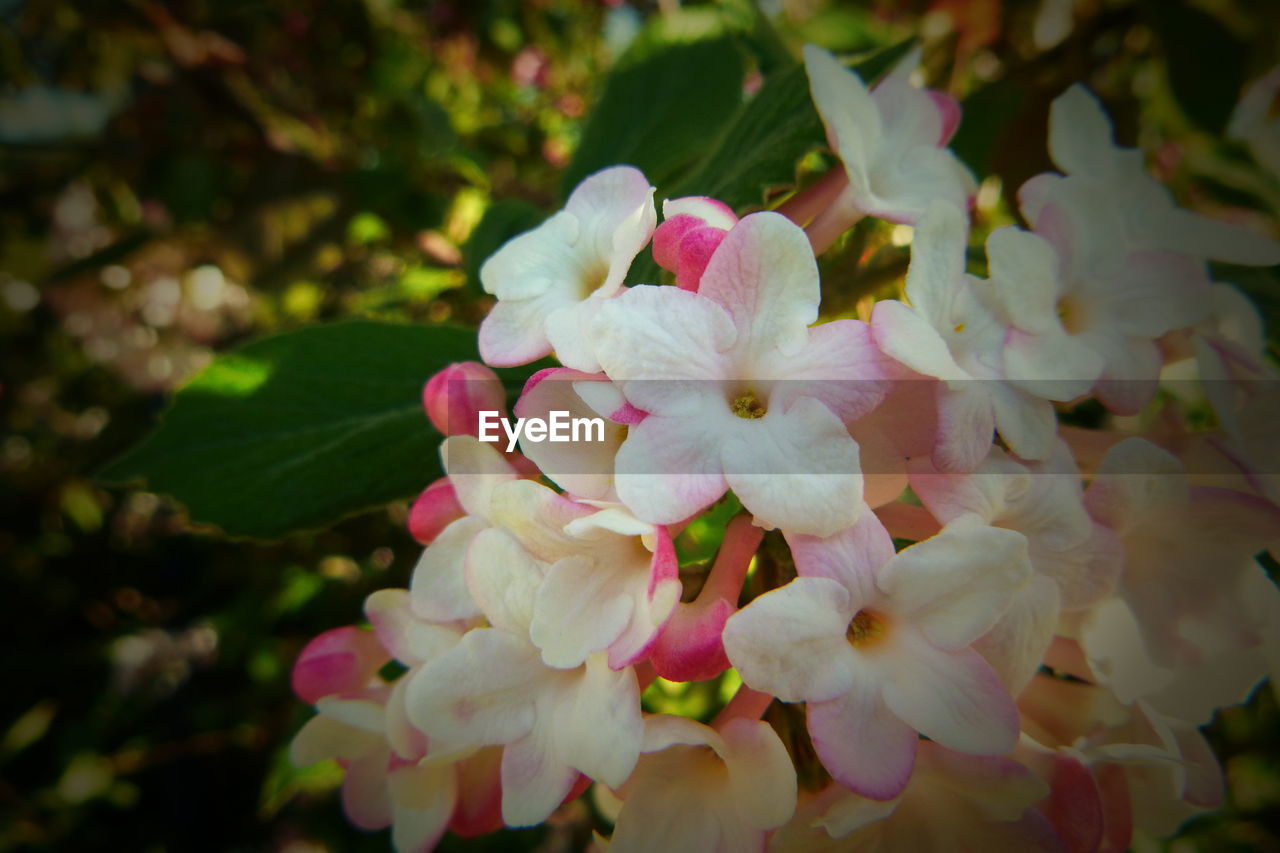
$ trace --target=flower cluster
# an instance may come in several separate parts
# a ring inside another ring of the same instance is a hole
[[[617,850],[742,850],[1125,849],[1134,830],[1162,836],[1222,797],[1222,775],[1199,729],[1218,707],[1239,702],[1280,662],[1280,595],[1254,556],[1280,541],[1280,497],[1267,430],[1277,403],[1254,310],[1234,287],[1210,280],[1207,262],[1280,263],[1280,244],[1179,209],[1133,150],[1115,146],[1108,117],[1088,90],[1074,86],[1052,104],[1049,151],[1061,172],[1034,177],[1017,193],[1028,229],[1001,227],[986,239],[987,277],[966,272],[972,177],[946,147],[960,114],[949,97],[911,86],[912,56],[871,90],[829,54],[812,46],[804,53],[813,97],[841,166],[779,208],[742,216],[709,197],[665,200],[659,225],[653,189],[641,171],[622,165],[588,176],[548,221],[506,243],[480,270],[484,288],[498,300],[480,328],[480,351],[490,366],[517,366],[553,354],[560,364],[532,375],[512,411],[528,420],[560,411],[605,422],[601,434],[568,443],[521,439],[519,451],[479,440],[479,412],[506,412],[502,383],[484,364],[455,365],[426,384],[425,409],[442,432],[446,478],[428,487],[411,509],[410,530],[426,546],[407,589],[378,591],[364,605],[372,629],[341,627],[308,644],[294,669],[295,692],[318,710],[293,743],[298,763],[336,757],[347,770],[342,796],[349,819],[362,828],[392,827],[398,850],[430,850],[447,828],[464,835],[539,823],[594,783]],[[915,227],[902,298],[878,300],[866,319],[820,317],[818,254],[865,215]],[[741,679],[735,695],[705,720],[645,711],[641,696],[652,683]],[[1197,369],[1219,428],[1192,434],[1160,385],[1169,368]],[[1065,425],[1058,415],[1090,398],[1119,417],[1164,407],[1145,435]],[[718,525],[719,549],[710,565],[679,557],[684,532]],[[676,285],[624,284],[636,257],[648,245]]]

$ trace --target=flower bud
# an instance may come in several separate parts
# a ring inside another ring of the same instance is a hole
[[[414,502],[410,510],[407,524],[409,531],[416,541],[424,545],[429,545],[449,524],[465,515],[465,511],[458,502],[455,489],[446,476],[431,483]]]
[[[291,676],[291,685],[294,692],[303,701],[312,704],[327,696],[356,692],[366,687],[381,667],[390,660],[390,655],[383,649],[374,633],[352,626],[346,626],[322,633],[310,641],[303,649],[294,665]]]
[[[427,415],[433,425],[446,436],[464,434],[477,436],[480,411],[498,411],[506,417],[505,391],[499,378],[490,368],[477,362],[458,362],[450,365],[434,375],[426,384],[423,391],[423,404]]]
[[[689,197],[665,201],[664,206],[664,222],[655,230],[653,238],[653,256],[658,265],[676,274],[676,283],[682,289],[696,291],[703,272],[711,256],[738,219],[723,202],[704,197]]]

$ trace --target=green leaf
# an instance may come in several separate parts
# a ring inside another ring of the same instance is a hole
[[[230,536],[275,538],[296,530],[322,526],[346,515],[414,494],[441,474],[437,449],[441,438],[422,413],[421,390],[426,379],[451,362],[477,358],[475,332],[449,327],[406,326],[357,321],[310,327],[262,339],[220,357],[178,392],[155,433],[99,473],[100,480],[117,483],[145,478],[149,489],[173,495],[187,506],[194,521],[218,526]],[[505,380],[518,384],[517,372],[507,370]]]
[[[962,106],[963,118],[950,145],[951,150],[977,175],[993,174],[998,153],[1009,146],[1012,137],[1013,144],[1029,148],[1034,146],[1020,135],[1011,135],[1009,129],[1013,122],[1026,112],[1032,99],[1027,85],[1017,77],[1001,79],[977,90],[964,99]]]
[[[566,196],[585,176],[610,165],[629,164],[641,169],[651,181],[659,185],[696,160],[741,103],[744,68],[743,59],[732,37],[720,35],[675,43],[647,33],[622,58],[607,79],[602,96],[592,112],[574,156],[563,177],[562,194]]]
[[[530,203],[517,199],[509,199],[496,202],[489,207],[465,244],[463,252],[467,289],[477,295],[483,290],[479,277],[479,270],[485,260],[510,239],[540,224],[545,217],[545,213]]]
[[[1165,55],[1169,83],[1175,97],[1187,117],[1207,131],[1218,135],[1224,131],[1244,83],[1248,53],[1247,46],[1234,36],[1221,22],[1208,12],[1176,0],[1147,1],[1142,4],[1144,16],[1159,38]]]
[[[803,64],[793,63],[769,76],[754,97],[742,107],[714,145],[687,178],[664,193],[664,197],[707,195],[721,200],[735,209],[762,204],[769,189],[794,183],[797,162],[808,152],[825,144],[825,131],[810,97],[807,77]],[[883,49],[855,64],[852,68],[866,81],[871,84],[909,51],[915,41],[909,40],[897,45]]]

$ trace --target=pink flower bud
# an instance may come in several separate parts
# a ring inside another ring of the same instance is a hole
[[[436,374],[426,384],[423,391],[423,403],[426,413],[432,424],[446,436],[464,434],[476,436],[479,430],[479,411],[497,411],[506,416],[505,391],[499,378],[490,368],[477,362],[453,363]]]
[[[719,201],[704,197],[690,197],[664,202],[664,222],[655,230],[653,238],[653,256],[658,265],[676,274],[676,284],[684,290],[696,291],[703,272],[711,256],[737,220],[731,209]]]
[[[436,480],[427,487],[415,501],[410,509],[407,526],[413,538],[423,545],[429,545],[449,524],[465,515],[465,511],[458,501],[455,489],[447,477]]]
[[[381,667],[390,660],[390,655],[383,649],[374,633],[354,626],[346,626],[322,633],[310,641],[303,649],[294,665],[291,676],[291,686],[296,695],[305,702],[314,704],[321,698],[332,695],[355,692],[365,688]]]

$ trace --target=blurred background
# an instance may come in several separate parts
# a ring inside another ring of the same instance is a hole
[[[965,99],[965,117],[954,147],[982,179],[977,231],[1017,220],[1011,196],[1025,178],[1051,167],[1044,148],[1048,102],[1073,81],[1086,81],[1107,103],[1122,143],[1140,146],[1183,205],[1276,234],[1280,177],[1256,165],[1279,160],[1276,133],[1225,136],[1243,88],[1280,62],[1280,4],[1234,1],[966,0],[840,3],[818,0],[700,3],[569,0],[281,0],[0,0],[0,662],[0,850],[260,851],[389,850],[387,833],[365,834],[346,826],[336,799],[334,768],[291,769],[286,744],[311,711],[289,693],[288,669],[307,638],[359,618],[362,598],[375,588],[405,584],[420,550],[405,531],[406,503],[272,543],[233,541],[187,520],[182,507],[163,495],[97,483],[93,474],[148,433],[172,392],[218,352],[267,333],[347,316],[474,327],[487,308],[475,271],[489,250],[559,206],[563,178],[608,71],[654,20],[739,23],[793,54],[808,40],[849,55],[921,37],[929,83]],[[1280,851],[1280,711],[1265,687],[1247,705],[1222,711],[1209,731],[1230,783],[1227,808],[1186,824],[1179,839],[1138,849]],[[849,281],[849,301],[901,276],[910,232],[870,223],[824,262],[828,289]],[[591,838],[590,808],[579,802],[543,828],[442,844],[443,850],[580,849]],[[1221,270],[1274,316],[1280,297],[1275,271]],[[758,82],[760,60],[744,38],[745,98]]]

